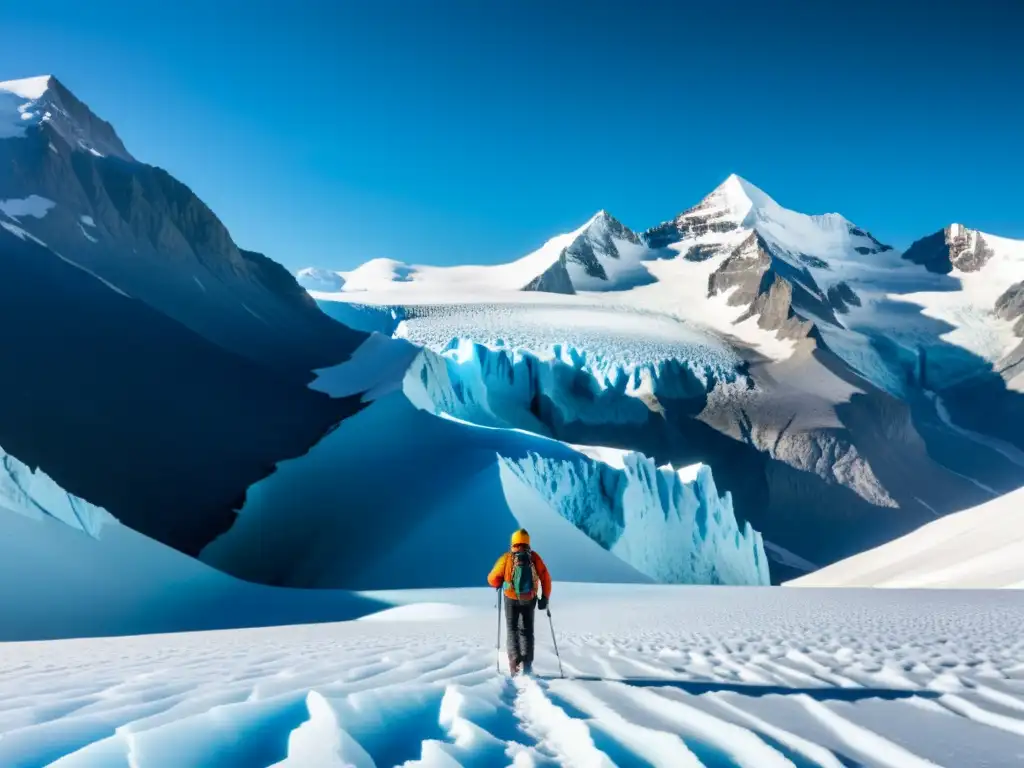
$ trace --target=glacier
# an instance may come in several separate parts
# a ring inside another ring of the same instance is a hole
[[[516,348],[496,347],[465,338],[452,338],[438,355],[421,355],[406,383],[406,393],[423,408],[456,416],[475,423],[522,428],[548,435],[559,426],[577,422],[585,426],[644,425],[653,411],[662,407],[658,399],[703,402],[718,384],[738,384],[742,388],[752,385],[738,367],[666,356],[652,362],[623,361],[569,345],[555,344],[538,353]],[[600,444],[600,430],[593,437]]]
[[[234,525],[200,553],[202,561],[246,580],[298,587],[395,590],[412,584],[427,587],[460,587],[479,583],[491,557],[506,548],[508,531],[521,525],[529,529],[557,579],[573,581],[768,584],[768,568],[760,536],[747,525],[740,529],[727,496],[719,497],[708,468],[692,471],[693,477],[657,467],[644,456],[632,455],[617,468],[565,443],[510,423],[527,405],[535,363],[525,356],[510,371],[499,355],[492,366],[472,367],[401,340],[375,334],[344,364],[320,371],[312,387],[339,397],[362,391],[369,406],[340,424],[301,457],[280,462],[273,473],[250,488]],[[418,567],[427,546],[439,565],[422,574]],[[594,494],[602,487],[616,489],[599,502]],[[639,399],[625,398],[646,413],[647,408]],[[508,407],[495,406],[505,396]]]

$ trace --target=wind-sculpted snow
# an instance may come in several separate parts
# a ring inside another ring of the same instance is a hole
[[[1020,679],[1024,640],[1024,596],[1011,593],[906,592],[586,585],[556,583],[551,610],[566,679],[560,679],[545,616],[538,617],[537,679],[511,680],[495,672],[495,608],[492,591],[484,589],[376,595],[387,601],[447,605],[456,610],[425,610],[419,619],[363,621],[311,626],[8,645],[0,658],[0,764],[6,768],[128,766],[135,768],[227,768],[238,764],[282,768],[477,766],[655,766],[667,768],[935,768],[1018,768],[1024,748],[1024,692]]]
[[[761,538],[747,523],[740,527],[734,514],[730,495],[719,496],[710,468],[701,466],[676,470],[659,466],[641,454],[625,453],[621,468],[581,455],[572,459],[555,460],[532,452],[522,459],[501,459],[511,471],[545,498],[580,530],[644,574],[661,583],[767,585],[771,581]]]

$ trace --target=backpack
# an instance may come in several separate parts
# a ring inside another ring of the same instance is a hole
[[[509,553],[508,562],[506,566],[506,587],[512,590],[520,602],[529,602],[535,598],[539,582],[539,578],[534,560],[532,551],[528,548],[514,550]]]

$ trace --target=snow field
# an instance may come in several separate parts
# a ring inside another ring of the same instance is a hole
[[[0,660],[0,765],[11,766],[178,768],[249,765],[315,768],[334,766],[692,766],[753,768],[825,766],[1017,766],[1024,757],[1024,597],[1016,593],[898,592],[582,585],[556,582],[551,610],[567,679],[559,680],[546,617],[538,615],[538,680],[510,680],[495,673],[495,595],[488,589],[391,593],[388,600],[422,611],[421,618],[215,632],[7,645]],[[448,604],[446,611],[415,604]]]

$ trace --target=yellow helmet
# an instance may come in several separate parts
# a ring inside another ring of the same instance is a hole
[[[525,545],[529,546],[530,542],[530,534],[524,529],[519,529],[512,534],[511,539],[511,545],[514,547],[518,545]]]

